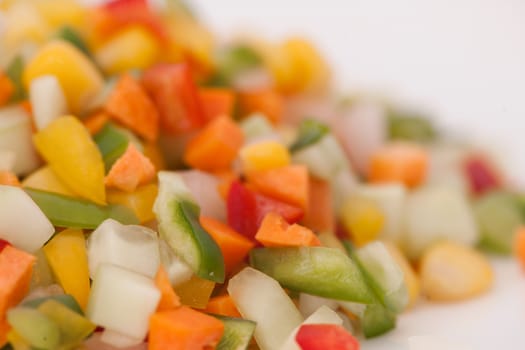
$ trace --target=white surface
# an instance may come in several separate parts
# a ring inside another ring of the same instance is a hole
[[[416,0],[325,0],[321,2],[290,0],[243,1],[239,0],[194,0],[193,3],[202,17],[223,39],[247,29],[270,38],[277,38],[292,34],[303,34],[313,39],[332,64],[340,84],[350,91],[364,91],[386,95],[398,101],[428,111],[436,117],[440,125],[460,135],[465,135],[503,156],[501,160],[506,166],[513,181],[525,184],[525,138],[522,134],[525,129],[525,0],[444,0],[440,1]],[[452,305],[419,305],[409,313],[401,316],[396,330],[376,340],[363,342],[362,350],[395,350],[408,348],[407,337],[415,335],[432,335],[462,343],[477,350],[510,349],[525,349],[525,275],[512,260],[494,261],[496,280],[493,292],[476,300]]]

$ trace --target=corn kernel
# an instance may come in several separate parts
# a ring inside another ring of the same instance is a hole
[[[137,188],[134,192],[130,192],[132,193],[116,190],[109,190],[107,193],[107,202],[113,204],[121,204],[131,209],[135,214],[142,224],[156,218],[152,210],[158,191],[158,184],[148,184]]]
[[[487,291],[492,286],[494,278],[492,268],[486,257],[479,252],[470,247],[457,244],[451,242],[443,241],[430,247],[424,254],[421,260],[420,269],[421,282],[423,294],[432,300],[439,301],[457,301],[474,297]]]
[[[278,168],[290,164],[290,154],[287,148],[279,142],[273,141],[263,141],[244,146],[240,151],[240,155],[243,171],[247,173],[255,171],[260,171]]]

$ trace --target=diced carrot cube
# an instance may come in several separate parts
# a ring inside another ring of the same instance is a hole
[[[335,226],[335,219],[332,196],[332,189],[329,182],[310,177],[309,182],[309,193],[308,208],[302,221],[303,225],[317,232],[334,232]]]
[[[255,237],[255,239],[262,243],[266,247],[281,247],[314,246],[319,246],[320,242],[316,235],[309,229],[303,226],[296,224],[290,225],[278,214],[271,212],[266,215]]]
[[[278,92],[268,89],[264,89],[264,90],[244,92],[239,95],[239,103],[243,116],[246,116],[256,112],[262,113],[268,120],[274,124],[278,124],[282,118],[284,106],[283,98]]]
[[[210,121],[217,117],[226,115],[227,116],[232,117],[233,115],[235,99],[235,94],[231,89],[219,88],[200,88],[198,92],[206,121]]]
[[[234,303],[232,298],[227,294],[223,295],[217,296],[210,299],[206,308],[204,311],[215,314],[220,315],[232,317],[241,317],[241,315],[237,309]]]
[[[396,182],[400,182],[409,187],[415,187],[419,185],[425,180],[428,164],[428,154],[423,148],[415,144],[409,143],[392,143],[377,151],[372,157],[370,162],[369,181],[375,183]]]
[[[17,176],[13,172],[5,170],[0,170],[0,185],[19,186],[20,186],[20,183]]]
[[[163,350],[167,349],[174,350],[200,349],[213,348],[217,345],[224,331],[224,326],[221,321],[213,317],[185,306],[173,310],[158,312],[150,317],[149,343],[148,350]]]
[[[161,298],[157,307],[157,311],[162,311],[174,309],[182,305],[179,298],[172,287],[167,273],[163,266],[161,265],[155,277],[155,284],[161,293]]]
[[[150,160],[137,150],[133,144],[129,143],[128,147],[123,155],[114,163],[105,179],[106,186],[113,187],[129,192],[133,192],[138,186],[149,182],[155,177],[155,169]]]
[[[36,259],[33,255],[27,253],[12,246],[6,245],[0,254],[0,320],[5,319],[7,310],[16,305],[23,299],[29,290],[33,265]]]

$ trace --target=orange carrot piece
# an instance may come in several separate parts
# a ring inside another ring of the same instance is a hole
[[[163,266],[161,265],[155,277],[155,284],[161,293],[161,298],[157,307],[157,311],[162,311],[174,309],[182,305],[179,298],[172,287],[167,273]]]
[[[210,313],[226,316],[233,317],[242,317],[235,305],[232,298],[227,294],[214,297],[210,299],[206,308],[204,311]]]
[[[224,332],[224,326],[222,322],[216,318],[194,310],[185,306],[172,310],[154,313],[150,318],[149,325],[148,350],[162,350],[213,349],[220,340]]]
[[[268,196],[299,207],[307,211],[309,199],[309,180],[308,171],[305,166],[295,164],[273,169],[246,173],[248,183],[252,185],[255,190]]]
[[[335,226],[335,218],[332,197],[332,190],[330,184],[326,181],[317,179],[310,177],[309,182],[309,193],[308,208],[302,220],[303,225],[317,232],[334,232]]]
[[[106,176],[105,181],[106,186],[120,189],[127,192],[133,192],[138,186],[150,182],[155,176],[155,169],[150,160],[137,150],[133,144],[129,143],[128,147],[123,155],[115,162]]]
[[[217,186],[218,191],[221,197],[226,201],[230,188],[231,185],[234,181],[239,179],[239,175],[233,171],[231,170],[224,170],[226,171],[217,172],[213,174],[219,178],[219,183]]]
[[[189,165],[200,170],[211,171],[218,171],[228,169],[235,158],[244,141],[244,136],[240,127],[229,117],[225,116],[221,116],[213,120],[203,129],[188,143],[184,153],[184,161]]]
[[[212,218],[201,216],[200,218],[200,222],[203,227],[210,235],[218,245],[222,253],[227,273],[231,271],[246,258],[250,250],[254,247],[254,243],[236,231],[226,224]]]
[[[105,125],[108,121],[109,121],[110,117],[106,112],[102,111],[98,111],[84,119],[83,123],[90,133],[92,135],[94,135],[98,133]]]
[[[134,131],[139,135],[150,141],[157,140],[159,128],[159,114],[154,104],[140,84],[133,78],[126,74],[120,78],[111,95],[109,96],[104,109],[116,120]]]
[[[379,150],[371,157],[369,173],[369,181],[375,183],[396,182],[400,182],[409,187],[415,187],[422,183],[425,179],[428,165],[428,154],[423,148],[415,144],[409,143],[392,143]]]
[[[7,320],[0,320],[0,347],[3,347],[7,342],[7,335],[11,328]]]
[[[515,253],[518,260],[524,269],[525,269],[525,226],[523,226],[517,229],[514,243]]]
[[[0,72],[0,106],[7,104],[12,96],[15,90],[15,89],[14,85],[6,74],[2,72]]]
[[[154,166],[157,171],[163,170],[167,168],[165,159],[163,154],[158,143],[154,142],[145,142],[143,145],[144,150],[143,151],[145,156],[150,159]]]
[[[205,118],[208,122],[217,117],[224,115],[232,117],[234,109],[235,98],[235,94],[231,89],[221,88],[200,88],[198,92]]]
[[[7,244],[0,254],[0,320],[5,319],[7,310],[11,307],[17,305],[25,296],[28,293],[31,279],[33,265],[36,259],[34,256]]]
[[[259,112],[266,116],[268,120],[274,124],[278,124],[282,118],[284,107],[284,102],[282,96],[274,90],[266,89],[265,90],[244,92],[239,95],[239,106],[243,117],[256,112]]]
[[[0,170],[0,185],[19,186],[20,186],[20,183],[17,176],[13,172],[4,170]]]
[[[266,247],[287,247],[310,246],[319,246],[321,243],[315,234],[309,229],[303,226],[296,224],[290,225],[278,214],[270,212],[264,218],[258,231],[255,236],[256,239]]]

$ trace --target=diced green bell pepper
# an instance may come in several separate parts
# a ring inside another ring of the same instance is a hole
[[[55,193],[32,189],[26,189],[26,191],[49,219],[53,225],[61,227],[89,229],[95,229],[101,223],[108,218],[112,218],[124,224],[139,224],[139,220],[135,215],[132,210],[121,205],[113,204],[102,206],[86,200],[70,197]]]
[[[112,166],[115,162],[126,150],[130,141],[130,140],[126,133],[111,123],[107,123],[94,137],[94,140],[102,155],[106,173],[110,170]]]
[[[86,56],[91,57],[91,53],[87,45],[83,39],[79,34],[79,33],[72,28],[68,26],[64,26],[57,31],[57,38],[61,39],[70,43],[84,53]]]
[[[420,142],[429,142],[434,140],[437,136],[437,132],[429,119],[414,115],[405,115],[393,114],[388,117],[389,138],[396,140],[404,140]]]
[[[15,90],[10,100],[12,102],[16,102],[22,100],[27,96],[22,80],[22,76],[24,69],[24,59],[20,56],[16,56],[9,64],[5,72],[13,84],[15,89]]]
[[[56,322],[36,309],[19,306],[9,310],[7,314],[7,321],[16,332],[26,341],[32,346],[44,350],[55,350],[59,348],[61,338],[60,329]]]
[[[224,260],[221,251],[216,243],[200,224],[199,219],[200,209],[192,197],[180,174],[165,172],[159,172],[159,193],[154,205],[154,211],[159,224],[159,231],[161,238],[165,240],[175,253],[189,265],[197,276],[216,282],[223,283],[225,278]]]
[[[247,349],[256,327],[256,323],[252,321],[243,319],[212,314],[212,315],[222,321],[224,325],[224,332],[216,348],[218,350],[242,350]]]
[[[29,300],[24,302],[22,305],[23,306],[34,308],[38,308],[40,305],[49,300],[53,300],[62,304],[71,310],[81,315],[85,315],[77,302],[71,295],[67,294],[61,294],[59,295],[55,295],[47,297],[43,297]]]
[[[277,280],[284,287],[309,294],[334,299],[357,302],[366,304],[374,302],[374,295],[364,279],[357,265],[345,254],[338,249],[322,247],[302,247],[298,248],[261,248],[253,249],[250,253],[250,265]]]
[[[330,128],[326,125],[314,119],[304,119],[301,123],[299,127],[297,139],[290,147],[290,152],[295,152],[309,146],[314,144],[319,141],[322,137],[330,132]]]

